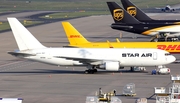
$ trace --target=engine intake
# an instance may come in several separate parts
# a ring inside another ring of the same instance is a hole
[[[100,69],[104,69],[110,71],[118,71],[120,68],[120,63],[118,62],[104,62],[103,64],[99,66]]]

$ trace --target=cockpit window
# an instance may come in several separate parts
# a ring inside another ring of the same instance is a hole
[[[169,53],[165,53],[165,56],[172,55]]]

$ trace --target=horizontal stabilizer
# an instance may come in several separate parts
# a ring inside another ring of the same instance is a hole
[[[115,27],[124,28],[132,29],[133,27],[134,26],[130,26],[118,25],[113,25],[112,23],[111,27]]]
[[[80,47],[72,46],[63,46],[63,48],[78,48]]]
[[[108,40],[107,41],[107,42],[109,46],[109,48],[114,48]]]
[[[8,52],[8,54],[10,54],[14,56],[36,56],[36,54],[23,53],[19,52]]]
[[[120,40],[117,38],[116,39],[116,40],[119,44]]]

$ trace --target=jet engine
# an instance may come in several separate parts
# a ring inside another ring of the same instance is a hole
[[[120,63],[118,62],[104,62],[101,66],[100,64],[98,68],[100,69],[104,69],[110,71],[118,71],[120,68]]]
[[[171,12],[176,10],[174,9],[172,9]]]

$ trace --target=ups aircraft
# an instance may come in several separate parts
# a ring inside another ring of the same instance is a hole
[[[77,47],[88,48],[155,48],[165,50],[171,53],[178,53],[179,55],[180,51],[180,42],[121,42],[117,39],[116,38],[117,42],[108,42],[110,41],[104,42],[91,42],[89,41],[81,35],[81,33],[77,30],[68,22],[62,22],[62,25],[64,29],[66,35],[68,39],[70,44],[67,46],[72,47],[74,47],[79,48]]]
[[[175,24],[180,23],[180,20],[155,20],[151,18],[139,8],[129,0],[121,0],[122,4],[124,8],[130,15],[134,17],[141,22],[150,23],[160,23],[169,24],[170,22],[170,24],[174,23]]]
[[[119,6],[117,3],[113,2],[107,2],[107,4],[114,20],[116,22],[111,24],[111,28],[118,30],[120,30],[143,35],[155,37],[152,39],[156,38],[160,38],[160,35],[158,34],[163,33],[163,35],[162,34],[161,38],[165,38],[166,41],[168,39],[166,38],[173,36],[173,37],[176,36],[178,37],[180,32],[180,27],[179,23],[151,23],[141,22],[139,21],[128,13],[127,14],[126,10]],[[164,36],[165,35],[170,35],[168,36]]]

